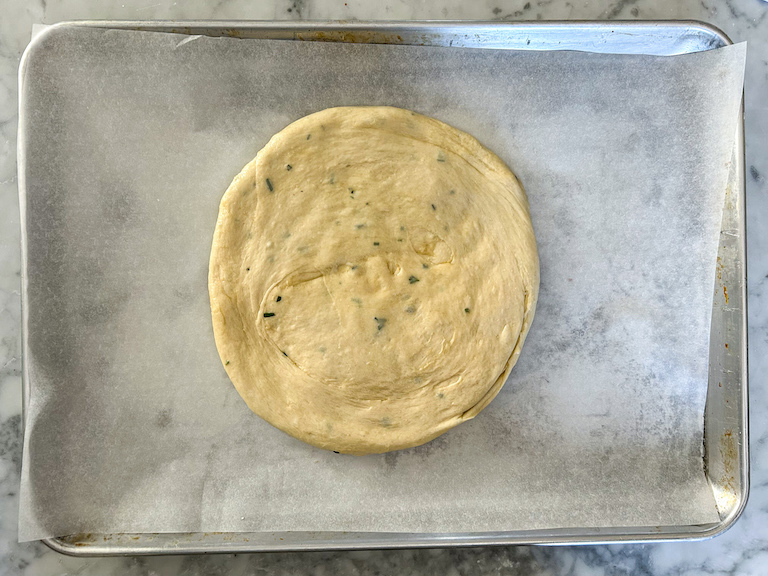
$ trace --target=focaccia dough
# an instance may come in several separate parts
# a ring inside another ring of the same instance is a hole
[[[234,180],[222,198],[210,259],[209,288],[216,345],[228,375],[249,407],[263,419],[293,436],[318,447],[353,454],[379,453],[423,444],[477,414],[497,395],[518,357],[533,318],[539,283],[538,258],[526,195],[518,180],[500,159],[471,136],[435,119],[394,107],[344,107],[327,109],[300,119],[276,134]]]

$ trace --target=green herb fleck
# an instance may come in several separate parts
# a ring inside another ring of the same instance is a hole
[[[375,246],[379,246],[380,244],[380,242],[373,242],[374,247]]]
[[[336,174],[331,174],[331,177],[329,181],[332,184],[336,184]]]
[[[436,207],[435,204],[431,204],[431,207],[433,211],[436,211]]]
[[[450,190],[449,194],[451,195],[455,195],[455,190]]]
[[[470,314],[470,308],[464,308],[464,312],[468,314],[469,312]]]
[[[356,265],[354,265],[349,269],[353,271],[357,269],[359,267]]]
[[[430,267],[425,263],[423,263],[422,266],[423,269],[427,269]]]
[[[276,316],[275,315],[275,313],[269,312],[263,314],[263,317],[267,318]]]
[[[400,226],[400,230],[403,231],[405,231],[405,226]]]
[[[225,365],[229,365],[230,363],[230,362],[228,359],[225,363]]]
[[[289,164],[286,165],[286,170],[289,171],[292,169],[292,166]]]
[[[443,393],[441,392],[437,394],[438,398],[440,398],[441,399],[445,397]]]
[[[397,240],[398,242],[402,242],[405,241],[401,238],[398,238]]]
[[[365,227],[365,225],[366,224],[363,223],[355,225],[355,228],[359,230]]]
[[[269,178],[266,178],[266,184],[270,192],[273,192],[274,190],[273,185]]]
[[[382,318],[374,317],[375,322],[376,320],[377,326],[377,330],[381,331],[384,327],[387,321],[387,319],[386,318]]]
[[[357,307],[362,307],[362,300],[359,298],[351,298],[351,301],[357,304],[359,306]]]
[[[326,352],[326,348],[324,347],[320,347],[319,350],[322,354],[325,354]]]
[[[437,160],[439,162],[446,162],[446,158],[445,154],[441,151],[439,153],[438,151]]]
[[[412,275],[409,278],[409,283],[413,284],[420,281],[419,280],[417,277],[416,277]]]
[[[311,134],[308,134],[306,140],[310,140],[311,138]]]
[[[280,302],[282,299],[282,297],[281,296],[277,296],[276,298],[276,302]]]
[[[288,354],[284,351],[282,351],[283,355],[287,357],[288,357]]]
[[[391,426],[391,422],[389,418],[387,417],[383,417],[381,420],[381,424],[383,427],[387,427]]]
[[[408,306],[405,310],[406,313],[410,314],[414,314],[416,310],[415,307],[411,306]]]

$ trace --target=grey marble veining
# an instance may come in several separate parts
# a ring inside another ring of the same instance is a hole
[[[410,2],[395,0],[379,2],[324,0],[250,2],[238,0],[209,3],[204,0],[178,1],[130,1],[109,5],[98,0],[48,1],[3,0],[0,22],[0,574],[46,575],[51,574],[287,574],[514,574],[581,575],[604,574],[673,575],[723,574],[756,575],[768,574],[768,420],[764,415],[768,409],[768,172],[768,4],[759,0],[683,0],[675,3],[658,0],[584,0],[558,3],[551,0],[514,0]],[[749,41],[746,89],[747,188],[752,478],[750,500],[744,515],[729,532],[711,541],[695,543],[549,548],[521,547],[407,551],[385,551],[138,558],[77,559],[58,555],[39,543],[16,544],[19,478],[21,455],[20,309],[19,298],[19,222],[16,175],[17,67],[33,23],[50,23],[71,19],[463,19],[474,20],[599,19],[700,19],[717,25],[735,41]]]

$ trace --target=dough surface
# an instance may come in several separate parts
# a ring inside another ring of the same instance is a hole
[[[227,374],[251,410],[276,427],[316,447],[352,454],[378,453],[420,445],[475,416],[497,395],[517,360],[534,315],[539,283],[538,255],[525,192],[509,167],[471,136],[435,119],[394,107],[343,107],[324,110],[297,120],[275,135],[234,180],[222,198],[210,258],[209,291],[216,344]]]

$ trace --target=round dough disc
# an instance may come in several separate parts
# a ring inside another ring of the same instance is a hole
[[[339,107],[302,117],[274,136],[234,180],[221,200],[210,260],[209,289],[216,345],[227,373],[247,405],[267,422],[299,439],[325,449],[354,454],[379,453],[423,444],[479,413],[498,393],[519,355],[534,314],[539,282],[538,256],[525,191],[507,166],[473,137],[435,119],[394,107]]]

